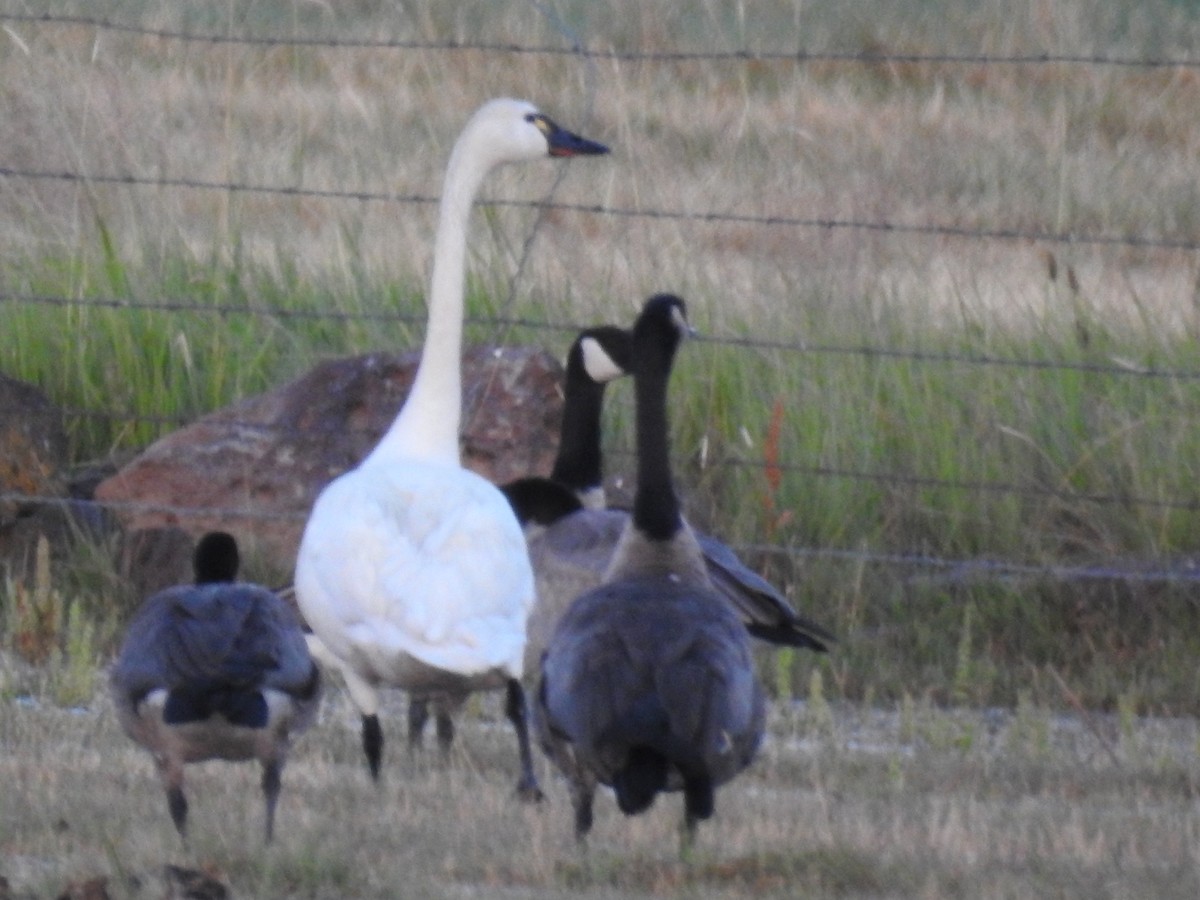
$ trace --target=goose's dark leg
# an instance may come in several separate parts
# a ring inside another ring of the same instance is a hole
[[[411,698],[408,713],[409,737],[410,750],[420,749],[422,743],[424,730],[429,717],[429,706],[432,701],[435,710],[437,741],[444,756],[449,754],[455,735],[455,729],[450,708],[437,700],[431,701],[429,697]]]
[[[180,836],[186,844],[186,833],[188,805],[183,789],[183,772],[182,763],[164,756],[156,756],[156,764],[167,796],[168,808],[173,822]]]
[[[262,788],[264,794],[266,815],[265,820],[265,842],[270,843],[273,839],[275,811],[281,788],[281,777],[282,765],[280,761],[273,759],[263,761]]]
[[[593,824],[593,812],[594,784],[579,777],[573,777],[570,781],[570,790],[574,812],[575,835],[578,842],[583,843]]]
[[[379,777],[383,744],[383,735],[378,716],[374,714],[362,716],[362,744],[372,778],[377,781]]]
[[[174,824],[181,837],[186,841],[186,820],[188,809],[188,804],[181,786],[170,786],[167,790],[168,807]]]
[[[519,681],[511,678],[507,684],[506,716],[512,723],[517,735],[521,772],[517,788],[518,797],[527,802],[537,802],[545,798],[539,787],[534,772],[527,723],[527,710],[524,693]]]
[[[428,700],[425,698],[411,697],[408,712],[408,737],[410,750],[420,749],[422,743],[424,730],[428,717]]]
[[[714,788],[711,778],[707,776],[687,777],[684,782],[685,808],[688,819],[694,823],[712,816],[715,805]]]
[[[438,744],[444,756],[450,753],[455,734],[455,728],[449,709],[438,709],[436,716],[436,729]]]
[[[707,776],[685,778],[684,787],[685,809],[684,826],[680,836],[681,840],[680,851],[683,858],[688,860],[694,841],[696,828],[699,821],[710,818],[714,812],[715,802],[714,787],[711,779]]]

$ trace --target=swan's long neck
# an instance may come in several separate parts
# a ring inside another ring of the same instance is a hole
[[[440,202],[430,289],[427,300],[428,318],[423,350],[415,379],[402,410],[367,460],[386,458],[419,459],[457,465],[460,461],[459,441],[462,401],[461,355],[462,351],[466,249],[469,221],[474,199],[488,167],[471,159],[470,144],[459,141],[451,153]]]

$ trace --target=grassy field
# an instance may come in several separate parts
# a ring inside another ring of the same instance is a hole
[[[702,827],[693,860],[678,859],[679,797],[671,796],[640,818],[624,819],[607,793],[597,799],[597,821],[586,856],[574,844],[567,790],[541,763],[548,802],[534,809],[514,800],[515,747],[497,704],[488,702],[463,730],[451,763],[392,751],[380,790],[369,785],[350,703],[335,691],[315,729],[301,740],[285,773],[275,844],[264,849],[257,767],[211,763],[188,770],[192,832],[187,850],[174,834],[150,759],[120,734],[105,700],[74,710],[7,701],[0,705],[0,728],[6,736],[0,772],[7,789],[0,807],[0,871],[18,897],[54,897],[67,885],[103,875],[112,896],[156,897],[165,864],[205,871],[241,897],[716,897],[740,896],[873,898],[1194,897],[1200,888],[1200,833],[1195,756],[1199,734],[1194,720],[1148,720],[1120,714],[1079,719],[1024,703],[1013,710],[943,710],[915,701],[884,709],[822,702],[775,707],[768,741],[754,767],[718,795],[716,819]]]
[[[106,547],[86,548],[33,585],[0,579],[0,783],[19,786],[0,798],[0,875],[39,897],[86,873],[149,873],[170,859],[213,866],[241,895],[384,896],[400,880],[429,895],[507,891],[511,896],[765,893],[837,896],[1195,896],[1195,715],[1200,714],[1200,590],[1192,579],[1105,577],[1097,567],[1186,570],[1198,547],[1200,441],[1197,160],[1200,71],[1193,67],[987,62],[978,57],[1187,58],[1200,40],[1200,12],[1192,2],[963,4],[942,0],[872,5],[577,2],[444,5],[282,2],[59,2],[53,10],[130,24],[142,32],[11,18],[46,11],[24,0],[0,0],[0,168],[27,173],[0,175],[0,372],[34,382],[66,408],[75,464],[118,463],[182,421],[287,380],[330,355],[418,345],[436,194],[447,151],[470,111],[496,93],[530,97],[561,121],[613,146],[611,158],[499,172],[473,222],[468,337],[565,348],[578,325],[629,320],[646,294],[668,289],[685,295],[704,338],[684,348],[673,388],[678,479],[694,521],[727,538],[842,641],[827,659],[783,653],[761,659],[779,706],[765,758],[726,795],[692,869],[674,861],[674,805],[628,826],[606,808],[586,869],[570,844],[563,791],[537,813],[508,802],[508,738],[486,709],[468,725],[464,753],[449,770],[396,757],[382,803],[373,803],[340,699],[286,772],[279,846],[259,852],[256,774],[216,767],[199,771],[194,851],[178,850],[149,762],[117,736],[96,681],[135,599],[113,574]],[[630,471],[630,390],[616,384],[606,422],[612,475]],[[612,50],[612,57],[378,46],[396,40]],[[638,55],[746,51],[821,59],[642,58]],[[316,43],[185,41],[171,31]],[[816,672],[829,703],[799,708]],[[530,209],[535,200],[610,210]],[[923,557],[964,561],[948,568],[916,564]],[[807,220],[899,227],[818,226]],[[875,64],[839,55],[889,55]]]

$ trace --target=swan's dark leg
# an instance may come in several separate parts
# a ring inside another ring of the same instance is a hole
[[[174,824],[181,837],[186,841],[186,821],[188,809],[188,804],[181,786],[172,786],[167,789],[168,806]]]
[[[362,744],[372,778],[377,781],[379,777],[384,739],[378,716],[374,714],[362,716]]]

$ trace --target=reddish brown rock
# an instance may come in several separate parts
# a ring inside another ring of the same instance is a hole
[[[263,555],[279,572],[290,572],[307,513],[319,490],[334,477],[357,464],[375,444],[401,407],[415,372],[417,353],[401,355],[377,354],[327,361],[289,384],[211,414],[157,442],[96,489],[96,499],[111,505],[128,530],[177,526],[195,536],[214,527],[232,532],[251,554]],[[549,470],[556,449],[561,407],[561,364],[541,349],[474,347],[464,352],[464,407],[462,448],[463,464],[495,482]]]
[[[0,494],[17,494],[33,497],[60,495],[64,486],[63,474],[67,459],[67,440],[61,411],[39,390],[30,384],[0,375]],[[21,500],[0,500],[0,526],[15,516]]]
[[[59,551],[69,536],[71,516],[62,498],[66,488],[67,442],[62,413],[40,390],[29,384],[0,375],[0,576],[6,574],[21,582],[31,574],[37,541],[44,536],[55,552]]]

